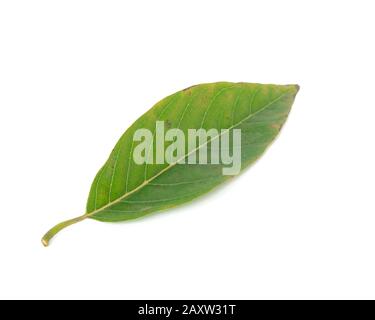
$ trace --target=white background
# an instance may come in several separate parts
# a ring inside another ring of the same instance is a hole
[[[1,146],[0,189],[0,298],[73,298],[176,299],[183,298],[240,299],[375,298],[375,216],[374,193],[375,175],[374,34],[375,26],[373,1],[163,1],[13,1],[0,2],[0,132]],[[280,137],[259,162],[235,181],[193,204],[130,223],[108,224],[86,220],[61,232],[47,249],[41,246],[40,237],[55,223],[84,213],[85,205],[92,179],[125,129],[156,102],[169,94],[193,84],[220,80],[285,84],[298,83],[301,87],[288,121]]]

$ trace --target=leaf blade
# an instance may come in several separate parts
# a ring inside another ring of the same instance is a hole
[[[133,148],[130,144],[130,139],[137,128],[152,128],[157,120],[165,121],[170,127],[179,128],[185,132],[189,128],[201,128],[208,129],[215,127],[219,130],[226,127],[231,129],[240,128],[246,135],[243,141],[243,149],[242,161],[243,167],[250,165],[264,152],[266,148],[276,137],[287,117],[295,96],[298,91],[298,87],[293,85],[287,86],[252,84],[241,83],[237,84],[223,82],[219,83],[198,85],[176,93],[160,101],[150,110],[133,124],[120,139],[107,162],[103,167],[106,172],[106,182],[100,182],[100,178],[95,178],[90,192],[86,214],[91,218],[101,221],[121,221],[138,218],[152,212],[163,210],[190,201],[196,197],[204,194],[229,178],[220,173],[223,166],[204,165],[201,169],[200,165],[191,166],[183,165],[146,165],[143,169],[140,165],[135,173],[131,172],[131,156]],[[178,195],[173,197],[163,198],[160,184],[164,184],[162,179],[173,179],[186,175],[186,171],[190,175],[204,176],[204,172],[208,172],[216,177],[210,183],[196,184],[193,192],[187,192],[181,183],[173,192]],[[118,149],[128,148],[128,169],[116,174],[116,164],[121,158]],[[105,193],[111,188],[114,180],[126,190],[120,189],[115,200],[110,203],[110,196],[106,198]],[[92,207],[93,194],[95,194],[95,204],[99,193],[101,208]],[[150,176],[144,173],[141,181],[141,171],[149,170],[151,166]],[[152,199],[149,195],[159,195],[159,199]],[[105,185],[110,177],[112,182],[109,186]],[[100,170],[97,177],[104,176]],[[126,172],[126,180],[124,183],[124,172]],[[185,116],[189,110],[189,117]]]

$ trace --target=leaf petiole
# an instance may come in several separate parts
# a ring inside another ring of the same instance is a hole
[[[79,222],[82,221],[88,217],[88,215],[86,214],[81,216],[62,222],[58,224],[52,228],[43,236],[42,240],[41,240],[43,245],[46,247],[49,245],[49,241],[59,232],[63,229],[71,225]]]

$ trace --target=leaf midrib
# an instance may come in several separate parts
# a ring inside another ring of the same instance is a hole
[[[204,146],[220,137],[223,133],[219,133],[218,135],[202,144],[185,155],[175,162],[171,164],[149,179],[144,181],[144,182],[134,189],[126,193],[122,196],[98,209],[93,211],[89,213],[84,214],[82,217],[88,218],[107,209],[115,204],[120,203],[125,199],[140,190],[168,170],[173,167],[181,161]],[[254,113],[249,115],[237,123],[238,124],[233,125],[225,130],[223,131],[229,131],[240,125],[244,122],[250,119],[266,109],[286,95],[292,93],[289,91],[282,94],[277,98],[276,98]]]

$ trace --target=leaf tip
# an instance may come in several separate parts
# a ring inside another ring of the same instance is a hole
[[[286,85],[285,86],[285,90],[287,90],[291,96],[292,95],[294,97],[296,96],[300,89],[300,86],[297,84],[288,84]]]

